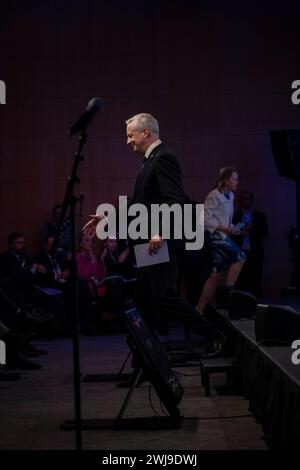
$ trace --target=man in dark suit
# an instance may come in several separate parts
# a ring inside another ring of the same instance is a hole
[[[154,117],[148,114],[139,114],[127,120],[127,143],[132,146],[134,152],[138,152],[144,155],[143,165],[136,181],[131,204],[140,203],[147,207],[149,216],[148,226],[151,227],[151,208],[153,204],[168,204],[166,205],[178,204],[183,207],[185,199],[182,182],[180,166],[174,154],[159,138],[159,128],[158,123]],[[196,321],[200,319],[192,306],[181,297],[178,292],[178,263],[183,251],[183,240],[174,240],[171,226],[171,237],[168,241],[168,246],[170,262],[143,267],[138,269],[137,280],[137,305],[145,321],[151,329],[155,329],[157,318],[161,315],[179,316],[184,322]],[[149,233],[149,252],[154,252],[160,249],[162,241],[161,233]],[[161,232],[161,225],[158,231]]]
[[[62,293],[58,292],[53,295],[49,295],[43,288],[39,286],[39,275],[43,275],[47,272],[45,267],[33,261],[25,252],[25,239],[22,233],[14,232],[7,236],[8,250],[0,255],[0,268],[3,273],[20,293],[25,300],[26,304],[41,308],[49,313],[39,313],[38,320],[47,322],[55,316],[65,318],[65,308]]]
[[[237,287],[241,289],[246,289],[253,293],[257,298],[262,296],[261,284],[264,256],[263,240],[268,236],[268,226],[266,217],[264,213],[253,209],[254,196],[251,191],[245,190],[240,194],[241,210],[235,213],[233,219],[233,223],[236,224],[240,222],[245,224],[239,235],[232,237],[237,244],[242,248],[246,255],[246,261],[237,282]]]
[[[36,264],[44,268],[43,270],[38,271],[37,276],[37,283],[42,286],[53,287],[58,289],[62,289],[67,281],[70,271],[68,270],[62,270],[56,258],[52,256],[51,252],[54,239],[54,235],[48,235],[45,240],[43,245],[43,249],[35,255],[33,259]]]
[[[25,296],[28,294],[28,290],[33,286],[36,281],[36,272],[44,270],[36,264],[33,265],[32,262],[25,252],[25,239],[22,233],[14,232],[9,234],[7,238],[8,250],[4,253],[1,254],[1,269],[9,278],[15,287],[21,291]]]
[[[148,228],[151,228],[151,207],[155,204],[166,204],[170,206],[175,203],[183,206],[185,199],[182,182],[180,166],[173,152],[159,139],[159,126],[157,121],[151,114],[142,113],[132,117],[126,121],[127,144],[132,146],[133,151],[139,153],[144,156],[143,163],[135,184],[133,195],[130,204],[143,204],[148,210]],[[178,291],[178,261],[183,249],[183,240],[175,240],[172,236],[172,226],[171,228],[171,237],[168,241],[169,262],[140,267],[137,273],[137,306],[143,319],[151,330],[155,330],[159,315],[163,316],[168,315],[179,318],[185,323],[192,325],[204,323],[204,318],[195,311],[194,307],[181,297]],[[148,239],[131,240],[131,244],[144,243],[148,240],[150,253],[154,253],[162,247],[161,224],[157,233],[148,233]],[[99,218],[95,217],[84,226],[83,230],[92,235]]]

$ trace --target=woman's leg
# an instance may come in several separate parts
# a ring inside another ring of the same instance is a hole
[[[211,273],[209,277],[204,285],[200,298],[195,308],[199,313],[199,314],[203,315],[203,312],[205,307],[211,298],[214,294],[217,287],[222,277],[223,273]]]
[[[226,281],[226,285],[235,285],[236,282],[243,267],[244,263],[244,261],[238,261],[240,262],[233,263],[229,268],[227,272]]]

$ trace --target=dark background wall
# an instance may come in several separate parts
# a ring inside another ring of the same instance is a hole
[[[144,111],[152,113],[159,119],[162,137],[176,152],[181,162],[186,192],[201,203],[214,183],[219,167],[226,165],[237,165],[240,175],[240,190],[251,188],[256,195],[255,206],[267,213],[271,235],[266,243],[265,294],[277,294],[279,288],[290,284],[291,262],[286,235],[289,227],[295,223],[295,190],[293,182],[279,177],[273,161],[269,135],[269,129],[300,128],[300,108],[291,103],[291,82],[300,78],[299,53],[299,12],[295,2],[266,2],[166,1],[162,2],[79,0],[68,1],[47,0],[43,1],[10,2],[8,7],[1,6],[0,29],[1,60],[0,79],[7,83],[7,105],[0,105],[0,165],[1,249],[5,246],[6,233],[18,229],[26,235],[30,250],[37,246],[41,224],[49,217],[51,206],[62,200],[77,142],[67,136],[68,128],[93,95],[105,99],[105,108],[96,117],[90,129],[85,161],[82,165],[80,191],[85,193],[84,218],[101,202],[112,202],[120,194],[130,194],[141,159],[126,147],[124,120],[133,114]]]

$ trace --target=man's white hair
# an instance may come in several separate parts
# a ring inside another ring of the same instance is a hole
[[[135,115],[127,120],[125,121],[126,125],[133,124],[135,129],[136,130],[141,131],[145,129],[149,130],[151,134],[159,135],[159,127],[158,122],[151,114],[147,113],[141,113],[136,115]]]

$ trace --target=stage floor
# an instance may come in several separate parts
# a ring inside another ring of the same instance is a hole
[[[248,411],[248,403],[244,398],[236,396],[217,396],[212,385],[225,383],[225,374],[213,374],[211,378],[211,396],[205,398],[200,376],[180,376],[180,380],[185,390],[185,394],[179,408],[185,419],[180,429],[151,431],[132,430],[128,431],[83,431],[83,449],[157,450],[164,449],[170,450],[265,449],[261,428]],[[62,339],[49,342],[38,342],[34,344],[48,351],[48,355],[37,359],[43,366],[42,370],[22,372],[22,379],[15,382],[0,382],[0,449],[24,449],[29,450],[74,449],[75,437],[73,431],[62,431],[58,428],[62,422],[73,418],[72,349],[71,340]],[[81,337],[80,341],[82,374],[118,372],[128,352],[124,337],[120,335],[98,337]],[[126,389],[116,388],[115,383],[94,383],[81,383],[82,399],[82,417],[86,419],[91,418],[115,418],[127,393]],[[149,403],[149,383],[145,383],[135,391],[126,411],[126,417],[141,417],[154,415]],[[199,374],[199,366],[175,368],[184,374]],[[157,411],[163,414],[158,398],[152,388],[152,401]]]

